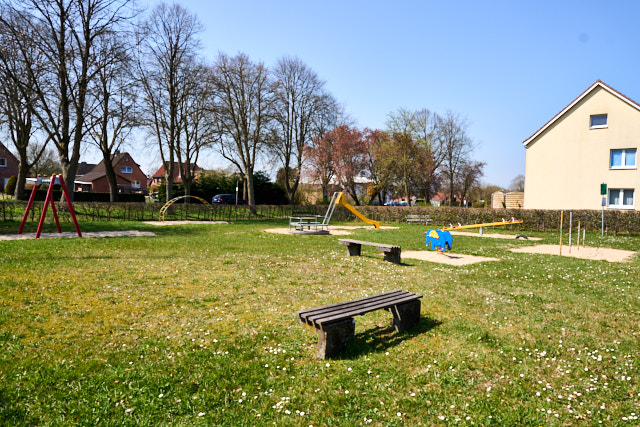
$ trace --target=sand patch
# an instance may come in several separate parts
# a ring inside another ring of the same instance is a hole
[[[501,261],[497,258],[485,257],[462,254],[457,254],[448,252],[442,253],[429,250],[431,251],[402,251],[401,256],[403,258],[415,259],[437,263],[460,266],[461,265],[465,265],[488,261]]]
[[[589,247],[581,247],[578,249],[575,245],[571,249],[571,254],[567,245],[563,245],[561,255],[571,257],[593,260],[605,260],[611,262],[629,262],[636,252],[627,250],[622,250],[609,248]],[[509,249],[513,252],[539,254],[560,255],[560,245],[535,245]]]
[[[370,225],[366,226],[362,225],[363,226],[330,226],[332,225],[328,226],[329,230],[336,230],[341,229],[345,230],[362,229],[375,229],[374,227]],[[399,227],[391,226],[380,226],[380,229],[386,230],[393,229],[399,229]]]
[[[291,233],[289,232],[289,228],[273,228],[269,229],[265,229],[264,231],[269,233],[278,234],[304,235],[304,233]],[[351,232],[344,230],[333,229],[329,229],[329,234],[327,235],[348,235],[352,234]],[[309,233],[310,236],[313,233]]]
[[[228,221],[144,221],[145,224],[157,226],[183,225],[198,224],[228,224]]]
[[[152,232],[132,230],[128,231],[113,231],[91,232],[82,232],[82,237],[85,238],[120,237],[122,236],[129,237],[156,236],[156,234]],[[62,233],[41,233],[40,238],[78,238],[77,232],[64,232]],[[19,235],[18,234],[12,235],[0,235],[0,241],[5,240],[14,240],[35,239],[36,233],[26,233]]]
[[[449,231],[453,235],[468,236],[473,237],[494,238],[505,239],[509,239],[514,240],[519,235],[514,235],[491,233],[484,233],[481,236],[479,233],[458,231]],[[542,238],[536,237],[531,237],[527,236],[527,238],[521,238],[517,240],[529,240],[533,241],[542,240]]]

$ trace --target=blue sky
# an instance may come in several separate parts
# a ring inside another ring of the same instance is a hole
[[[329,89],[361,127],[384,128],[387,114],[400,108],[416,109],[425,108],[440,114],[450,110],[468,119],[468,134],[477,145],[473,158],[487,163],[483,182],[507,187],[515,176],[524,173],[525,149],[521,143],[599,78],[635,101],[640,100],[640,57],[638,47],[640,40],[640,2],[632,1],[466,1],[348,1],[274,0],[270,1],[180,0],[180,4],[197,15],[206,29],[201,35],[205,57],[213,61],[219,51],[233,55],[241,51],[270,67],[283,55],[297,56],[319,74]]]

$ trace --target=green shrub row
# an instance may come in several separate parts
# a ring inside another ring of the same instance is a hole
[[[561,211],[553,210],[522,210],[434,207],[402,207],[358,206],[358,211],[369,218],[385,223],[405,223],[408,215],[425,215],[433,219],[429,226],[433,228],[460,224],[464,225],[495,222],[512,219],[523,220],[523,224],[509,225],[512,230],[545,231],[559,231]],[[224,205],[207,206],[200,203],[176,203],[164,217],[168,220],[223,220],[286,219],[290,216],[305,215],[325,215],[328,206],[317,205],[307,206],[273,205],[257,205],[253,211],[246,206]],[[74,207],[79,220],[101,221],[118,220],[146,221],[159,219],[162,203],[118,203],[86,202],[75,200]],[[615,234],[623,233],[634,234],[640,233],[640,212],[628,211],[606,210],[604,214],[604,227],[607,232]],[[601,211],[587,210],[572,211],[574,231],[578,227],[578,223],[589,232],[601,231]],[[21,219],[27,202],[5,200],[0,202],[0,221]],[[355,216],[342,206],[337,206],[331,219],[335,221],[345,221],[356,220]],[[43,206],[42,202],[36,202],[30,214],[30,218],[38,218]],[[570,211],[564,211],[563,229],[568,231]],[[62,219],[68,218],[65,204],[58,204]]]
[[[110,193],[80,192],[74,192],[74,202],[110,202]],[[120,193],[118,196],[118,203],[145,203],[145,195],[138,193]],[[37,190],[34,200],[37,201],[44,201],[46,198],[47,190]],[[62,190],[53,190],[53,199],[57,201],[61,199],[62,194]],[[24,194],[22,200],[29,200],[31,193],[30,191]]]

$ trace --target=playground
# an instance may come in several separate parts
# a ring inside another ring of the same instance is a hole
[[[70,414],[88,423],[122,424],[361,425],[516,425],[633,424],[640,405],[638,326],[640,319],[639,238],[586,233],[586,246],[572,244],[571,253],[587,254],[590,248],[627,254],[620,261],[572,257],[566,238],[561,253],[529,253],[524,251],[559,245],[557,232],[526,232],[527,239],[515,239],[520,232],[505,226],[482,236],[453,234],[453,246],[441,254],[424,245],[428,227],[397,223],[331,222],[328,235],[302,235],[288,232],[287,219],[263,221],[195,222],[80,222],[82,237],[77,236],[72,223],[62,223],[62,233],[56,233],[56,225],[44,223],[41,237],[1,242],[0,284],[3,296],[0,302],[0,418],[4,424],[69,424]],[[299,324],[295,311],[362,298],[400,288],[422,295],[419,324],[404,332],[395,332],[388,312],[381,310],[357,317],[354,338],[342,356],[325,361],[315,358],[318,339],[313,329]],[[339,241],[343,231],[352,239],[402,246],[402,263],[387,262],[375,248],[363,247],[361,256],[349,256]],[[109,238],[91,239],[92,233],[113,233]],[[15,220],[3,228],[15,236]],[[74,238],[44,238],[50,233],[58,237],[70,232]],[[35,224],[29,222],[24,234],[34,232]],[[134,229],[140,236],[117,235]],[[482,262],[464,263],[466,259],[482,258]]]

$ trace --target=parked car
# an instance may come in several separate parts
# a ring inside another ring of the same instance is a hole
[[[211,203],[214,204],[236,204],[236,199],[235,195],[229,194],[218,194],[213,197]],[[242,199],[238,199],[237,204],[246,204],[246,201]]]

